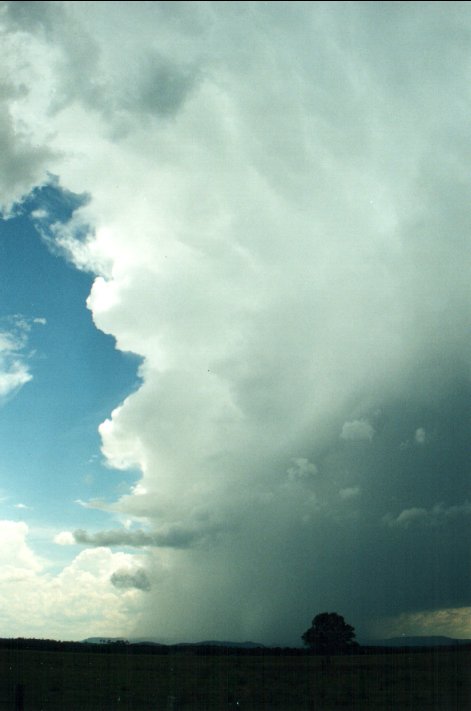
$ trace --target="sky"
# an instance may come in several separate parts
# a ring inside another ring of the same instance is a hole
[[[0,635],[80,640],[89,636],[150,637],[166,642],[218,639],[297,645],[316,613],[335,610],[354,626],[360,639],[429,633],[471,638],[470,348],[471,6],[466,2],[71,2],[1,2],[0,7],[0,541]]]

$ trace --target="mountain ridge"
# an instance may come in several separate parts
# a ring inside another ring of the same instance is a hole
[[[368,640],[360,643],[363,646],[402,647],[425,647],[448,646],[458,646],[464,644],[471,644],[471,639],[467,639],[453,638],[441,635],[433,635],[429,636],[404,636],[375,640]]]
[[[180,647],[191,646],[208,646],[235,647],[247,649],[256,648],[262,648],[266,646],[260,643],[250,641],[238,642],[231,641],[209,640],[194,642],[164,643],[154,638],[143,637],[127,639],[122,637],[90,637],[81,641],[87,644],[111,644],[121,642],[132,644],[150,644],[158,646]]]

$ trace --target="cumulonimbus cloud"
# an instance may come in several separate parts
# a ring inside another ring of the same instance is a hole
[[[9,93],[3,97],[4,133],[26,161],[17,177],[9,163],[14,190],[5,189],[4,204],[10,203],[50,170],[67,190],[91,195],[67,224],[49,225],[50,235],[76,266],[97,275],[87,303],[97,327],[116,338],[117,348],[142,355],[141,387],[112,412],[100,428],[104,455],[112,467],[138,470],[139,482],[105,510],[146,527],[144,531],[76,532],[74,540],[88,546],[133,545],[147,549],[149,571],[165,555],[165,574],[143,603],[142,621],[171,636],[218,634],[296,640],[317,607],[338,607],[358,625],[367,624],[364,611],[377,616],[414,609],[420,586],[422,605],[468,605],[470,585],[466,566],[452,565],[444,544],[457,538],[460,560],[467,556],[462,516],[446,516],[435,546],[415,526],[414,551],[419,564],[410,570],[402,594],[390,598],[409,543],[383,521],[393,501],[409,520],[429,515],[445,480],[444,511],[466,497],[465,418],[469,388],[469,244],[471,179],[466,158],[469,145],[466,99],[471,84],[466,56],[471,14],[465,5],[352,3],[345,7],[327,3],[191,3],[86,3],[6,3],[0,17]],[[422,447],[401,447],[418,425],[435,434]],[[437,555],[451,585],[432,579]],[[204,535],[217,523],[218,536]]]

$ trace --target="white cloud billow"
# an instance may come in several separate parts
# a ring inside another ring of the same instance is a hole
[[[373,427],[366,419],[361,419],[345,422],[340,435],[341,439],[354,441],[363,440],[372,441],[375,432]]]
[[[419,427],[415,432],[414,439],[417,445],[423,445],[426,441],[427,437],[425,428],[421,427]]]
[[[122,552],[114,553],[104,547],[82,551],[73,561],[54,574],[50,572],[51,562],[38,556],[31,547],[28,539],[31,533],[26,523],[5,520],[0,522],[0,534],[2,542],[0,553],[0,602],[2,610],[2,634],[13,637],[24,636],[52,637],[59,639],[82,639],[90,635],[90,625],[105,636],[129,635],[132,628],[131,619],[136,619],[139,612],[139,596],[146,587],[146,577],[144,571],[139,568],[139,558]],[[141,571],[135,581],[138,585],[114,585],[111,580],[114,574],[124,570]]]
[[[55,535],[53,539],[54,543],[62,546],[73,545],[76,543],[75,539],[72,533],[68,531],[62,531]]]
[[[307,458],[294,458],[292,461],[293,465],[287,469],[287,474],[289,479],[293,481],[300,480],[307,480],[311,478],[317,474],[317,468],[314,463],[310,462]]]
[[[40,572],[44,566],[44,561],[34,554],[27,542],[28,528],[27,524],[23,522],[17,522],[6,520],[0,520],[0,533],[2,544],[0,555],[0,579],[4,581],[25,578]]]
[[[413,525],[444,525],[448,520],[471,515],[471,503],[467,501],[463,503],[450,506],[446,506],[441,503],[436,505],[429,509],[418,507],[414,507],[403,510],[396,518],[391,514],[387,514],[384,518],[384,522],[390,526],[407,528]]]
[[[344,500],[350,500],[355,498],[360,495],[361,491],[360,487],[355,486],[353,487],[346,487],[340,490],[339,493],[340,498]]]

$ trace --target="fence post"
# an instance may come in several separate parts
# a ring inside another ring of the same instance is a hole
[[[24,711],[24,684],[17,684],[15,690],[15,711]]]

